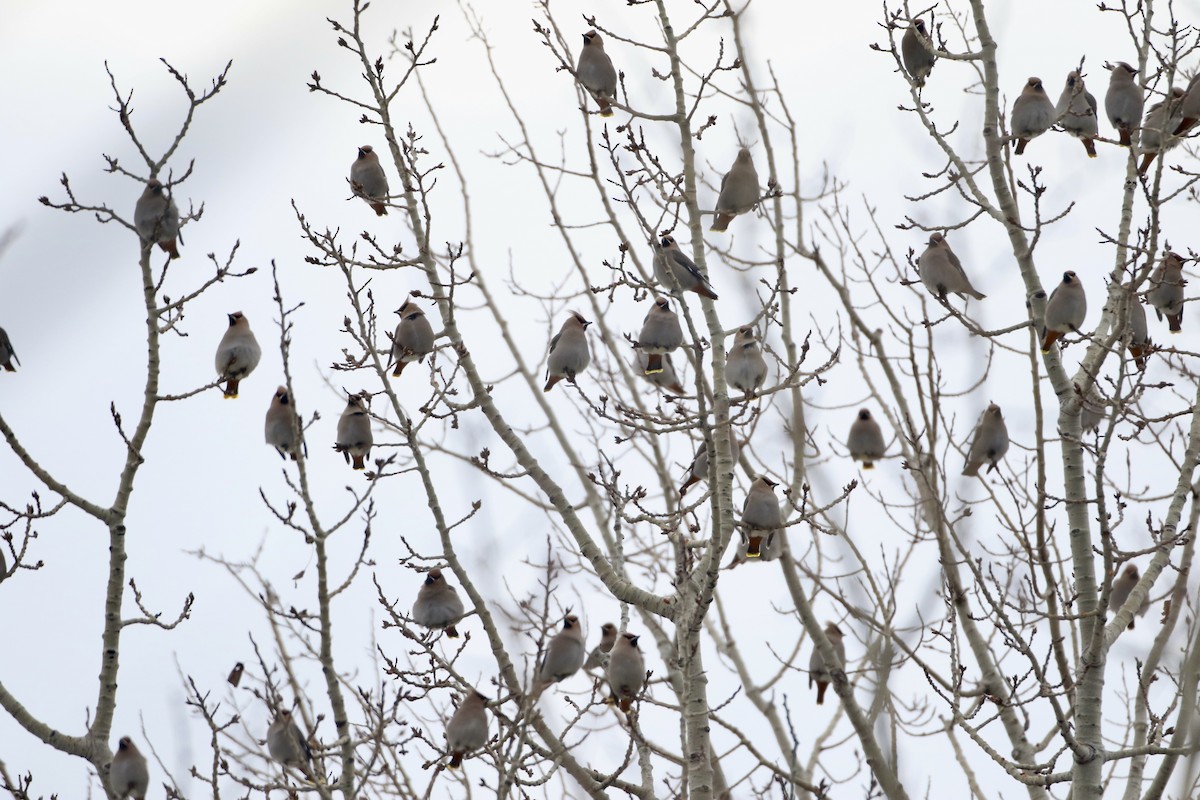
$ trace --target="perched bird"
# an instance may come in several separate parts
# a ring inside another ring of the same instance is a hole
[[[1017,138],[1016,155],[1022,155],[1028,142],[1045,132],[1054,124],[1056,117],[1055,107],[1045,92],[1040,78],[1030,77],[1018,98],[1014,102],[1010,117],[1010,125],[1013,136]]]
[[[724,175],[716,204],[714,221],[709,230],[715,232],[726,232],[729,223],[738,215],[749,211],[758,203],[760,186],[758,177],[749,148],[742,147],[739,151],[730,171]]]
[[[709,465],[709,453],[703,441],[689,468],[683,483],[680,487],[679,492],[682,497],[691,485],[699,481],[708,479]],[[740,456],[740,445],[736,438],[731,436],[729,440],[732,462],[736,466]]]
[[[902,59],[905,69],[914,83],[919,87],[923,87],[936,61],[936,56],[931,49],[932,45],[924,21],[918,18],[912,21],[904,33],[901,43],[901,51]]]
[[[988,464],[987,472],[991,472],[1009,449],[1009,437],[1001,409],[997,404],[991,402],[984,412],[974,432],[962,475],[967,476],[977,476],[981,465]]]
[[[451,638],[458,638],[459,634],[454,625],[465,615],[465,608],[455,589],[446,582],[441,570],[435,568],[428,572],[415,600],[412,611],[412,618],[417,624],[430,629],[444,629],[447,636]]]
[[[930,293],[941,299],[945,299],[947,293],[952,292],[965,299],[966,294],[980,301],[987,296],[974,289],[959,260],[941,233],[932,233],[928,241],[928,246],[918,259],[917,268],[922,282]]]
[[[647,375],[663,372],[663,355],[676,349],[683,344],[683,332],[677,315],[670,307],[669,301],[663,297],[656,297],[646,316],[637,342],[638,348],[648,355],[645,371]]]
[[[130,798],[137,800],[144,800],[149,786],[149,776],[147,760],[133,743],[129,736],[119,738],[118,749],[109,767],[109,785],[114,795],[119,799]]]
[[[616,639],[610,652],[607,670],[607,677],[612,694],[608,703],[619,705],[621,711],[628,713],[636,696],[641,692],[645,679],[645,668],[643,656],[637,645],[640,636],[625,632]]]
[[[614,623],[604,623],[601,627],[601,640],[590,652],[584,665],[584,669],[588,671],[607,665],[608,655],[612,649],[617,638],[618,628]]]
[[[353,462],[353,470],[365,470],[365,460],[370,457],[370,451],[373,445],[373,438],[370,420],[367,409],[367,392],[349,395],[347,406],[340,417],[337,427],[336,451],[342,453],[347,463]]]
[[[1114,613],[1118,612],[1128,599],[1132,591],[1140,579],[1139,569],[1136,564],[1128,563],[1120,574],[1113,579],[1110,590],[1109,607]],[[1136,618],[1140,616],[1144,618],[1150,607],[1150,600],[1148,592],[1141,605],[1135,614],[1131,616],[1128,629],[1134,629]]]
[[[1144,154],[1138,174],[1145,175],[1158,154],[1170,149],[1178,144],[1180,140],[1173,132],[1183,123],[1182,105],[1186,90],[1180,87],[1175,87],[1168,94],[1164,100],[1150,107],[1143,123],[1140,143]]]
[[[236,662],[234,666],[231,670],[226,681],[236,688],[238,687],[243,676],[245,667],[243,662]]]
[[[179,257],[177,246],[180,223],[178,210],[173,198],[166,194],[163,184],[151,177],[137,202],[134,216],[135,226],[141,239],[145,242],[156,243],[172,260]]]
[[[451,753],[451,758],[447,765],[455,770],[460,767],[465,756],[481,748],[487,743],[489,723],[487,712],[487,696],[473,690],[467,693],[446,725],[447,746]]]
[[[1180,109],[1182,120],[1174,132],[1175,137],[1180,137],[1186,134],[1200,119],[1200,71],[1190,81],[1184,95]]]
[[[765,381],[767,374],[767,366],[755,328],[751,326],[745,326],[738,329],[733,342],[726,355],[726,382],[730,387],[738,389],[745,393],[748,397],[754,394]]]
[[[678,376],[669,353],[662,355],[661,371],[655,372],[646,372],[651,356],[647,353],[640,349],[635,349],[637,372],[648,382],[666,392],[681,396],[687,393]]]
[[[363,145],[358,149],[356,158],[350,167],[350,181],[352,192],[369,204],[378,216],[387,215],[386,201],[389,195],[389,189],[387,176],[380,162],[378,155],[370,145]]]
[[[762,542],[765,537],[769,548],[775,538],[781,534],[783,519],[774,489],[778,484],[764,476],[759,476],[751,485],[744,502],[741,523],[750,530],[746,533],[747,541],[746,557],[754,560],[761,556]]]
[[[1094,139],[1098,134],[1098,106],[1095,97],[1086,89],[1083,78],[1078,71],[1071,71],[1068,75],[1062,92],[1055,109],[1055,113],[1063,130],[1081,140],[1089,157],[1096,158]]]
[[[267,735],[268,750],[272,758],[286,766],[305,767],[312,759],[311,748],[306,738],[295,722],[291,711],[280,709],[269,727]]]
[[[821,655],[819,650],[814,646],[809,665],[809,687],[811,688],[815,682],[817,689],[817,705],[823,704],[826,690],[832,678],[831,670]],[[825,627],[825,634],[838,657],[839,666],[844,668],[846,661],[843,633],[835,623],[829,622]]]
[[[249,376],[257,366],[261,358],[261,349],[243,313],[239,311],[227,315],[229,324],[218,346],[215,357],[215,366],[219,379],[226,381],[224,392],[224,399],[237,399],[240,381]]]
[[[265,442],[276,448],[280,455],[284,460],[289,454],[293,461],[297,461],[300,450],[297,437],[302,428],[287,388],[281,385],[275,392],[265,420]]]
[[[583,34],[583,43],[576,69],[576,74],[579,81],[592,96],[599,108],[599,112],[602,117],[612,117],[613,113],[610,103],[616,99],[618,79],[618,74],[604,48],[602,37],[593,29]]]
[[[684,292],[691,291],[714,300],[718,299],[707,278],[701,273],[696,265],[679,247],[675,239],[669,235],[661,237],[661,247],[654,248],[653,265],[657,282],[667,291],[674,293],[678,290]]]
[[[559,332],[550,340],[547,369],[547,380],[543,392],[549,392],[557,382],[565,378],[573,384],[577,375],[583,372],[590,362],[590,351],[585,331],[591,323],[575,311],[567,317]]]
[[[1183,258],[1174,252],[1168,251],[1150,276],[1151,288],[1147,296],[1149,303],[1155,308],[1157,317],[1160,321],[1166,316],[1171,334],[1179,333],[1182,328],[1184,301],[1184,287],[1187,283],[1182,276]]]
[[[1085,432],[1096,430],[1106,416],[1106,407],[1094,388],[1083,400],[1081,404],[1081,430]]]
[[[1087,310],[1086,297],[1078,278],[1072,270],[1063,273],[1063,280],[1052,292],[1046,306],[1042,334],[1042,353],[1048,353],[1055,342],[1065,333],[1078,330],[1083,324]]]
[[[1106,114],[1113,127],[1118,131],[1120,145],[1128,147],[1132,144],[1132,133],[1141,123],[1144,104],[1142,89],[1137,85],[1137,70],[1125,62],[1118,62],[1112,68],[1109,87],[1106,94]]]
[[[434,350],[434,332],[424,312],[415,302],[407,299],[396,312],[401,318],[394,334],[391,352],[391,362],[395,365],[391,376],[399,377],[407,364],[416,361],[423,361],[424,357]]]
[[[881,428],[873,418],[870,411],[865,408],[859,411],[849,433],[847,444],[851,458],[862,462],[863,469],[874,469],[874,462],[884,458],[886,446]]]
[[[6,372],[15,372],[16,370],[14,363],[20,364],[8,335],[4,329],[0,327],[0,365]]]
[[[538,673],[538,682],[543,685],[559,682],[576,673],[583,665],[587,657],[587,653],[584,633],[577,616],[569,614],[564,617],[562,629],[552,637],[547,646]]]
[[[1129,336],[1127,346],[1130,354],[1135,360],[1139,369],[1145,369],[1153,344],[1149,336],[1147,319],[1144,307],[1136,295],[1131,295],[1127,298],[1128,308],[1128,321],[1127,332]]]

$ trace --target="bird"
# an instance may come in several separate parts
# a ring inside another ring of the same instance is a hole
[[[601,627],[601,638],[599,642],[590,652],[584,665],[585,670],[590,671],[600,667],[607,667],[608,655],[612,649],[616,640],[618,629],[614,623],[604,623]]]
[[[610,105],[616,98],[617,92],[618,74],[604,48],[603,40],[599,33],[593,29],[583,34],[583,43],[576,69],[576,74],[579,81],[592,96],[599,108],[600,117],[612,117],[614,113]]]
[[[444,629],[447,636],[451,638],[458,638],[459,634],[454,625],[464,617],[465,609],[463,603],[454,587],[447,583],[441,570],[436,568],[429,570],[419,591],[412,610],[412,617],[415,623],[429,629]]]
[[[752,484],[744,501],[741,522],[749,530],[746,534],[747,541],[746,558],[755,559],[761,557],[762,543],[765,537],[768,548],[780,533],[783,526],[783,520],[775,490],[777,483],[764,476],[758,476]]]
[[[0,327],[0,365],[6,372],[15,372],[16,368],[13,363],[20,364],[10,339],[6,331]]]
[[[923,87],[936,61],[937,57],[931,49],[932,45],[924,21],[918,18],[912,21],[904,33],[901,43],[901,51],[902,59],[905,69],[916,86]]]
[[[149,786],[149,775],[147,761],[129,737],[125,736],[119,739],[117,752],[114,756],[109,768],[108,783],[114,795],[121,800],[132,798],[136,800],[144,800]]]
[[[678,376],[669,353],[662,355],[661,371],[650,373],[647,369],[651,356],[639,348],[635,348],[637,373],[648,382],[666,392],[681,396],[687,393]]]
[[[690,291],[713,300],[719,299],[708,280],[700,271],[696,265],[679,247],[675,239],[669,235],[663,235],[660,241],[660,247],[654,249],[653,265],[657,282],[668,292],[675,293],[677,289],[682,292]]]
[[[715,216],[710,231],[717,232],[726,232],[729,223],[738,215],[749,211],[758,203],[760,186],[758,177],[749,148],[741,147],[731,168],[723,177],[715,210]]]
[[[373,445],[373,438],[370,420],[367,409],[367,392],[349,395],[347,405],[338,422],[335,451],[342,453],[347,463],[351,463],[354,470],[365,470],[365,460],[370,457],[370,451]]]
[[[863,469],[874,469],[874,462],[884,458],[886,446],[881,428],[873,418],[869,409],[863,408],[858,413],[849,433],[847,444],[851,458],[862,462]]]
[[[1164,100],[1150,107],[1143,123],[1140,143],[1144,154],[1138,173],[1144,176],[1159,153],[1164,152],[1177,145],[1180,140],[1173,132],[1183,123],[1182,106],[1186,90],[1180,87],[1174,87],[1167,95]]]
[[[1127,298],[1128,308],[1128,341],[1127,346],[1130,354],[1134,359],[1139,369],[1145,369],[1153,344],[1149,336],[1147,319],[1144,307],[1136,295],[1131,295]]]
[[[481,748],[487,743],[489,722],[487,712],[487,697],[479,692],[472,690],[467,692],[446,726],[446,737],[451,756],[448,766],[453,769],[461,768],[463,757]]]
[[[1181,104],[1180,111],[1182,118],[1174,133],[1177,138],[1186,134],[1200,119],[1200,71],[1190,80]]]
[[[1077,71],[1071,71],[1067,76],[1063,90],[1055,108],[1055,114],[1063,130],[1081,140],[1088,156],[1094,159],[1097,155],[1093,140],[1098,134],[1098,107],[1096,99],[1086,88],[1082,75]]]
[[[1097,429],[1106,416],[1106,409],[1098,394],[1093,389],[1084,398],[1081,404],[1081,430],[1085,432]]]
[[[281,458],[285,459],[289,454],[293,461],[297,461],[300,448],[297,443],[297,437],[301,430],[301,425],[289,392],[285,386],[278,386],[265,418],[265,442],[276,448]]]
[[[648,355],[645,374],[649,375],[664,372],[663,355],[676,349],[683,344],[683,334],[678,316],[670,307],[669,301],[664,297],[656,296],[645,318],[637,343],[638,348]]]
[[[261,348],[249,325],[248,320],[240,310],[227,315],[228,326],[217,348],[214,362],[219,379],[225,381],[224,399],[234,399],[238,397],[239,384],[255,370],[261,358]]]
[[[760,554],[752,559],[757,562],[768,562],[776,560],[783,554],[783,536],[769,536],[760,549]],[[731,569],[751,560],[749,553],[750,539],[739,538],[734,554],[725,569]]]
[[[1055,107],[1045,92],[1041,79],[1036,77],[1030,77],[1018,98],[1014,101],[1010,117],[1011,134],[1017,139],[1016,155],[1022,155],[1029,141],[1041,135],[1053,125],[1056,118]]]
[[[583,631],[578,617],[568,613],[563,620],[562,629],[551,638],[547,646],[538,671],[538,683],[544,686],[564,680],[577,672],[584,664],[588,655]]]
[[[423,362],[424,357],[433,351],[435,338],[433,330],[423,310],[413,300],[407,299],[396,312],[401,318],[394,334],[391,352],[391,363],[394,363],[393,377],[399,377],[407,364],[416,361]]]
[[[765,381],[767,374],[767,366],[755,328],[751,326],[745,326],[738,329],[734,337],[734,341],[726,355],[726,383],[732,388],[739,389],[749,397],[754,394]]]
[[[823,705],[826,690],[832,678],[831,671],[815,645],[809,663],[809,688],[815,683],[817,688],[817,695],[816,704]],[[825,634],[838,657],[839,666],[844,668],[846,661],[843,633],[835,623],[830,622],[825,625]]]
[[[621,711],[628,713],[636,696],[641,692],[645,679],[645,668],[643,656],[637,645],[640,636],[624,631],[615,641],[609,655],[607,670],[607,678],[612,694],[608,703],[618,705]]]
[[[1111,124],[1118,132],[1120,145],[1127,147],[1132,145],[1132,133],[1141,123],[1144,106],[1143,90],[1137,84],[1137,70],[1125,62],[1117,62],[1112,68],[1109,86],[1105,97],[1106,113]]]
[[[239,661],[235,663],[228,676],[226,681],[236,688],[238,687],[242,678],[245,668],[244,663]]]
[[[1111,584],[1109,600],[1109,608],[1116,613],[1124,605],[1132,591],[1141,578],[1137,564],[1128,563],[1119,575],[1114,578]],[[1128,629],[1134,629],[1136,618],[1140,616],[1144,617],[1150,608],[1150,600],[1148,591],[1143,602],[1135,614],[1131,615]]]
[[[940,299],[945,299],[947,293],[952,292],[965,299],[966,294],[980,301],[987,296],[974,289],[962,266],[960,261],[947,242],[944,235],[940,233],[932,233],[929,238],[927,249],[918,257],[917,268],[922,282],[929,292]]]
[[[701,480],[707,480],[709,471],[709,455],[706,445],[702,442],[690,466],[682,484],[678,490],[681,497],[686,493],[690,486]],[[740,445],[736,438],[731,436],[729,442],[731,457],[731,464],[736,465],[740,456]]]
[[[1087,305],[1084,291],[1075,272],[1066,270],[1063,275],[1063,280],[1052,292],[1045,308],[1044,323],[1042,331],[1042,353],[1048,353],[1055,342],[1065,333],[1078,330],[1082,325],[1086,316]]]
[[[1168,250],[1150,277],[1151,288],[1147,295],[1147,299],[1156,311],[1157,318],[1161,321],[1165,316],[1168,320],[1169,330],[1172,334],[1179,333],[1182,328],[1184,301],[1183,287],[1188,283],[1182,278],[1183,257]]]
[[[311,748],[306,738],[297,725],[290,710],[280,709],[269,727],[267,735],[268,751],[272,758],[285,766],[296,766],[304,769],[312,759]]]
[[[177,246],[180,224],[178,209],[172,197],[166,193],[163,184],[154,177],[147,181],[146,186],[136,205],[134,215],[135,227],[140,237],[144,242],[157,243],[162,250],[168,254],[171,260],[179,257]]]
[[[987,472],[991,472],[1008,451],[1010,443],[1008,433],[1001,409],[996,403],[990,403],[980,419],[975,429],[962,474],[966,476],[977,476],[982,465],[988,464]]]
[[[350,168],[350,183],[353,194],[368,203],[378,216],[388,215],[386,204],[389,193],[388,179],[377,154],[371,145],[364,145],[358,148],[357,155]]]
[[[592,323],[576,312],[572,312],[564,322],[558,333],[551,339],[548,353],[547,376],[544,392],[548,392],[563,378],[574,384],[577,376],[585,370],[590,362],[590,351],[586,335],[586,328]]]

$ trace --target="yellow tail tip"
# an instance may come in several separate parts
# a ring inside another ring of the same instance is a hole
[[[237,399],[239,394],[235,393],[224,392],[223,395],[223,399]]]

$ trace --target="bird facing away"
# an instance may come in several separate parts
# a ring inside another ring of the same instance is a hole
[[[1081,140],[1089,158],[1096,158],[1094,139],[1098,134],[1098,107],[1096,99],[1086,88],[1083,78],[1078,71],[1072,71],[1067,76],[1064,87],[1055,109],[1055,113],[1063,130]]]
[[[228,326],[217,348],[214,361],[218,377],[226,382],[224,393],[224,399],[237,399],[240,381],[249,376],[257,366],[261,358],[262,351],[250,327],[247,319],[242,312],[238,311],[227,315],[228,319]]]
[[[369,204],[378,216],[383,216],[388,214],[386,204],[389,193],[388,180],[378,156],[371,145],[363,145],[358,149],[356,158],[350,167],[350,181],[352,192]]]
[[[0,367],[9,372],[14,372],[17,370],[13,363],[20,364],[19,360],[11,343],[9,336],[3,328],[0,328]]]
[[[458,638],[459,634],[454,625],[464,617],[465,608],[455,589],[447,583],[440,569],[432,569],[427,574],[415,600],[412,611],[412,618],[417,624],[430,629],[444,629],[447,636],[451,638]]]
[[[538,673],[538,683],[544,686],[564,680],[577,672],[585,663],[587,655],[584,633],[577,616],[569,614],[564,617],[562,629],[552,637],[547,646]]]
[[[548,392],[561,380],[565,378],[571,383],[575,383],[576,377],[585,370],[590,362],[590,351],[586,335],[586,329],[591,323],[578,313],[572,312],[564,322],[560,330],[550,341],[547,368],[547,380],[543,392]]]
[[[1153,344],[1149,336],[1147,319],[1144,307],[1136,295],[1129,295],[1126,300],[1128,304],[1128,326],[1126,330],[1128,337],[1127,345],[1130,355],[1134,358],[1139,369],[1145,369]]]
[[[407,364],[416,361],[423,361],[424,357],[433,351],[435,337],[431,325],[424,312],[415,302],[407,299],[395,313],[401,317],[394,334],[390,360],[394,364],[393,377],[399,377]]]
[[[738,329],[734,337],[734,341],[726,355],[726,383],[732,388],[740,389],[749,398],[763,385],[767,375],[767,366],[755,328],[751,326],[745,326]]]
[[[653,265],[657,282],[665,290],[672,293],[691,291],[713,300],[719,299],[708,281],[696,265],[679,247],[675,239],[669,235],[664,235],[660,241],[661,246],[654,249]]]
[[[1015,155],[1022,155],[1028,142],[1045,132],[1054,124],[1056,116],[1055,107],[1047,95],[1040,78],[1030,77],[1018,98],[1014,102],[1010,117],[1011,134],[1018,139]]]
[[[447,765],[455,770],[460,767],[465,756],[481,748],[487,743],[489,722],[487,712],[487,697],[476,691],[469,691],[463,699],[447,724],[446,729],[447,746],[451,753],[451,758]]]
[[[617,637],[618,629],[614,623],[604,623],[601,627],[601,638],[599,642],[590,652],[583,668],[588,671],[607,666],[608,656],[613,647]]]
[[[135,206],[134,222],[138,233],[143,242],[157,243],[162,250],[168,254],[170,259],[178,258],[177,240],[180,226],[179,213],[173,198],[166,194],[164,184],[151,177]]]
[[[599,108],[600,117],[612,117],[613,113],[610,103],[616,99],[618,76],[610,58],[605,51],[602,38],[594,29],[583,34],[583,43],[576,69],[578,80],[592,96]]]
[[[699,481],[708,479],[709,464],[710,460],[706,445],[702,442],[685,477],[684,482],[680,487],[679,492],[682,497],[691,485]],[[740,445],[736,438],[730,437],[731,464],[736,466],[740,456]]]
[[[272,758],[285,766],[305,767],[311,760],[312,755],[309,743],[295,722],[290,710],[280,710],[268,729],[267,740],[269,752]]]
[[[978,476],[981,465],[988,464],[987,472],[991,472],[1008,451],[1010,443],[1006,426],[1001,409],[996,403],[990,403],[977,424],[968,453],[962,475],[967,476]]]
[[[1149,278],[1151,287],[1147,299],[1156,311],[1157,318],[1161,321],[1165,316],[1168,320],[1169,330],[1172,334],[1178,333],[1182,330],[1183,311],[1185,298],[1183,288],[1187,282],[1182,278],[1183,257],[1168,250]]]
[[[609,655],[607,676],[612,695],[609,702],[618,705],[621,711],[628,713],[636,696],[641,692],[645,678],[645,668],[643,656],[637,645],[640,636],[625,632],[616,639]]]
[[[750,211],[758,203],[760,183],[749,149],[744,147],[739,150],[731,169],[723,176],[715,210],[715,219],[709,230],[715,232],[726,232],[729,223],[738,215]]]
[[[823,705],[826,690],[832,678],[831,670],[826,663],[819,650],[814,646],[809,665],[809,688],[815,683],[817,688],[817,705]],[[825,634],[838,657],[839,666],[844,668],[846,661],[845,649],[843,633],[835,623],[829,622],[825,627]]]
[[[849,433],[847,444],[850,455],[852,459],[862,462],[863,469],[874,469],[874,462],[884,458],[886,446],[881,428],[873,418],[870,411],[864,408],[859,411]]]
[[[1111,586],[1109,601],[1109,608],[1115,615],[1124,604],[1140,579],[1140,574],[1136,564],[1128,563],[1120,574],[1113,579]],[[1140,616],[1144,618],[1150,607],[1150,600],[1148,592],[1141,605],[1135,614],[1131,616],[1128,629],[1134,629],[1136,618]]]
[[[1118,132],[1120,145],[1128,147],[1132,145],[1132,133],[1141,123],[1144,106],[1143,92],[1137,83],[1137,70],[1125,62],[1117,62],[1112,68],[1109,86],[1105,97],[1106,113],[1111,124]]]
[[[1180,87],[1176,87],[1171,90],[1163,101],[1151,106],[1144,119],[1141,136],[1141,144],[1144,155],[1138,173],[1144,176],[1159,153],[1164,152],[1177,145],[1180,140],[1173,133],[1183,122],[1182,105],[1187,90]]]
[[[645,318],[643,326],[638,338],[638,347],[648,355],[645,373],[649,375],[664,372],[663,355],[676,349],[683,344],[683,333],[677,314],[671,309],[668,299],[661,297],[656,297]]]
[[[352,463],[353,470],[363,470],[373,444],[373,437],[370,420],[367,409],[367,393],[363,393],[349,395],[347,406],[340,417],[337,427],[336,451],[342,453],[347,463]]]
[[[655,372],[646,372],[652,356],[639,348],[635,349],[636,357],[637,374],[641,375],[647,382],[668,393],[682,396],[688,393],[679,378],[669,353],[662,355],[661,371]]]
[[[1180,112],[1182,118],[1174,133],[1177,138],[1186,134],[1200,119],[1200,71],[1190,81],[1181,103]]]
[[[769,548],[774,539],[781,534],[783,520],[775,490],[777,483],[764,476],[759,476],[751,485],[743,505],[742,520],[743,525],[748,528],[746,558],[755,559],[761,557],[763,538]]]
[[[947,293],[953,292],[965,299],[966,294],[980,301],[987,296],[974,289],[963,269],[961,263],[941,233],[934,233],[929,237],[927,249],[918,258],[917,269],[922,282],[929,292],[940,299],[945,299]]]
[[[297,435],[301,428],[299,419],[286,387],[280,386],[276,390],[266,416],[265,425],[265,442],[276,448],[282,459],[290,455],[293,461],[298,460],[299,449]]]
[[[1078,330],[1082,325],[1086,316],[1087,307],[1085,294],[1077,276],[1073,271],[1068,271],[1063,274],[1063,280],[1052,292],[1046,306],[1043,330],[1042,353],[1048,353],[1055,342],[1065,333]]]
[[[136,800],[144,800],[149,787],[149,777],[147,761],[128,736],[119,739],[117,752],[114,756],[109,769],[109,785],[114,795],[122,800],[129,798]]]
[[[932,45],[924,21],[918,18],[912,21],[904,33],[901,43],[901,55],[905,69],[914,83],[919,87],[923,87],[936,61],[936,56],[930,49]]]

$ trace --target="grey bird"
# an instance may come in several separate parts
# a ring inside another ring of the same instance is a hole
[[[0,367],[9,372],[14,372],[17,370],[13,363],[20,364],[12,344],[8,335],[4,329],[0,327]]]
[[[264,430],[266,443],[274,447],[283,459],[290,455],[293,462],[297,460],[301,448],[298,444],[297,436],[302,428],[289,392],[285,386],[278,386],[266,415]]]
[[[809,688],[815,683],[817,688],[817,705],[823,704],[827,688],[832,679],[831,668],[826,663],[819,650],[814,646],[809,665]],[[825,627],[825,634],[838,657],[839,665],[844,669],[846,662],[846,658],[843,632],[835,623],[829,622]]]
[[[607,678],[612,694],[608,702],[619,706],[621,711],[628,713],[634,700],[642,689],[645,679],[645,666],[643,657],[637,645],[640,636],[625,632],[617,638],[610,652],[607,670]]]
[[[1063,280],[1052,292],[1046,306],[1042,336],[1042,353],[1048,353],[1055,342],[1065,333],[1078,330],[1083,324],[1087,309],[1086,296],[1076,274],[1072,270],[1063,273]]]
[[[675,239],[669,235],[664,235],[660,241],[660,247],[654,248],[653,266],[657,282],[667,291],[672,293],[691,291],[714,300],[718,299],[709,282],[696,265],[679,247]]]
[[[583,43],[576,69],[578,80],[592,96],[599,108],[600,117],[612,117],[613,113],[610,103],[616,99],[618,80],[618,74],[604,48],[602,37],[593,29],[583,34]]]
[[[149,776],[147,760],[133,743],[129,736],[119,739],[117,752],[114,756],[109,768],[108,784],[113,794],[119,799],[130,798],[137,800],[144,800],[149,786]]]
[[[662,355],[661,371],[655,372],[646,372],[651,356],[640,349],[635,349],[637,371],[647,382],[668,393],[682,396],[688,393],[679,378],[669,353]]]
[[[368,203],[378,216],[383,216],[388,214],[386,203],[389,193],[388,179],[377,154],[371,145],[363,145],[358,149],[356,158],[350,167],[350,183],[353,194]]]
[[[607,666],[608,656],[613,647],[617,637],[618,629],[614,623],[604,623],[601,627],[601,638],[599,642],[590,652],[583,668],[588,671]]]
[[[262,351],[250,327],[247,319],[241,311],[227,314],[228,326],[217,348],[214,361],[218,377],[226,382],[224,393],[224,399],[237,399],[240,381],[249,376],[257,366],[261,358]]]
[[[769,548],[775,538],[781,535],[783,520],[775,490],[777,483],[764,476],[758,476],[751,485],[744,502],[741,521],[748,530],[745,534],[747,541],[746,558],[756,559],[761,556],[764,537]]]
[[[306,767],[312,759],[311,748],[306,738],[295,722],[290,710],[280,710],[269,727],[267,735],[268,751],[273,759],[286,766]]]
[[[1132,145],[1132,132],[1140,125],[1144,108],[1144,98],[1142,90],[1137,83],[1137,70],[1125,62],[1117,62],[1112,68],[1109,86],[1105,97],[1106,113],[1111,124],[1118,132],[1120,145],[1128,147]]]
[[[1149,336],[1147,319],[1145,310],[1139,298],[1135,295],[1131,295],[1127,298],[1128,308],[1128,324],[1127,328],[1128,340],[1127,346],[1130,354],[1135,360],[1139,369],[1145,369],[1149,355],[1153,348],[1153,343]]]
[[[912,21],[902,37],[901,46],[901,55],[905,69],[914,83],[919,87],[923,87],[936,61],[936,56],[926,44],[932,45],[924,21],[918,18]]]
[[[144,242],[157,243],[162,250],[168,254],[170,259],[178,258],[177,240],[180,226],[179,212],[172,197],[167,194],[162,183],[151,177],[137,202],[134,215],[135,226],[140,237]]]
[[[1190,80],[1181,104],[1180,111],[1182,118],[1180,123],[1174,132],[1175,137],[1180,137],[1186,134],[1200,119],[1200,71]]]
[[[423,362],[424,357],[433,351],[435,336],[431,325],[422,309],[412,300],[407,299],[395,313],[401,317],[394,334],[390,362],[394,364],[393,377],[399,377],[407,364],[414,361]]]
[[[453,769],[460,768],[464,757],[480,749],[487,743],[489,723],[487,712],[487,697],[477,691],[472,690],[467,693],[448,722],[446,728],[447,746],[452,756],[447,765]]]
[[[1096,430],[1106,417],[1106,409],[1103,402],[1094,389],[1081,402],[1081,430],[1085,432]]]
[[[849,453],[852,459],[862,462],[863,469],[874,469],[874,462],[884,458],[886,446],[881,428],[873,418],[870,411],[865,408],[859,411],[854,422],[851,426],[847,442]]]
[[[335,451],[342,453],[347,463],[351,463],[354,470],[365,470],[365,460],[370,457],[373,440],[370,418],[367,409],[367,392],[349,395],[347,405],[338,422]]]
[[[709,230],[715,232],[725,232],[730,222],[738,215],[750,211],[758,203],[760,188],[759,179],[749,149],[744,147],[739,150],[731,169],[723,177],[718,198],[716,204],[714,221]]]
[[[1161,321],[1165,316],[1168,320],[1169,330],[1172,334],[1179,333],[1182,328],[1184,301],[1184,287],[1187,283],[1182,276],[1183,258],[1174,252],[1168,251],[1152,273],[1150,279],[1151,288],[1147,296],[1148,301],[1156,310],[1157,318]]]
[[[454,625],[464,617],[465,608],[455,589],[447,583],[440,569],[431,569],[427,574],[415,600],[412,611],[412,618],[417,624],[430,629],[444,629],[447,636],[451,638],[458,638],[459,634]]]
[[[743,326],[736,331],[733,344],[726,353],[726,383],[732,388],[739,389],[749,397],[757,391],[765,381],[767,374],[767,364],[755,328],[751,326]]]
[[[967,476],[977,476],[984,463],[988,465],[986,472],[991,472],[1008,451],[1010,443],[1007,429],[1000,406],[991,402],[977,424],[968,453],[962,475]]]
[[[1081,140],[1089,158],[1096,158],[1094,139],[1098,134],[1098,105],[1095,97],[1087,91],[1082,75],[1077,71],[1071,71],[1068,75],[1062,92],[1055,109],[1056,115],[1063,130]]]
[[[645,318],[637,343],[638,348],[648,355],[645,373],[648,375],[663,372],[663,355],[680,347],[683,342],[683,333],[678,316],[670,307],[669,300],[660,296],[655,298]]]
[[[700,447],[696,454],[680,487],[679,492],[682,497],[693,484],[699,481],[708,479],[710,458],[706,445],[702,442]],[[735,437],[730,437],[730,446],[732,463],[735,468],[740,456],[740,445]]]
[[[563,378],[574,384],[577,375],[585,370],[590,362],[590,351],[586,335],[586,329],[591,323],[578,313],[573,312],[567,317],[559,332],[550,340],[547,368],[547,380],[543,392],[548,392]]]
[[[943,234],[934,232],[929,238],[927,248],[920,256],[917,263],[918,273],[922,282],[929,292],[940,299],[945,299],[947,293],[952,292],[963,298],[968,295],[978,300],[983,300],[986,296],[975,289],[963,269],[960,261],[947,242]]]
[[[1168,94],[1164,100],[1150,107],[1143,123],[1140,143],[1144,154],[1138,173],[1144,176],[1158,155],[1176,146],[1180,140],[1173,132],[1183,123],[1182,105],[1186,90],[1180,87],[1175,87]]]
[[[577,616],[568,613],[564,618],[562,629],[551,638],[546,648],[538,673],[538,682],[543,685],[560,682],[576,673],[584,664],[587,658],[587,652],[583,629]]]
[[[1109,609],[1115,614],[1124,604],[1140,579],[1140,573],[1136,564],[1130,563],[1112,581],[1109,599]],[[1150,608],[1150,600],[1148,592],[1141,605],[1135,614],[1131,617],[1128,629],[1134,629],[1136,618],[1145,616]]]
[[[1030,77],[1018,98],[1014,101],[1010,117],[1011,134],[1017,139],[1016,155],[1022,155],[1029,141],[1039,136],[1051,127],[1056,119],[1055,106],[1046,93],[1040,78]]]

